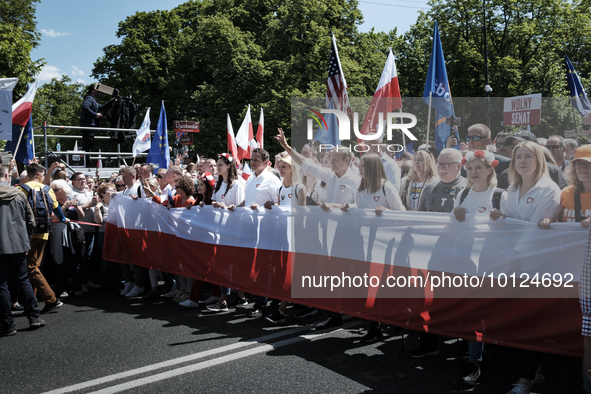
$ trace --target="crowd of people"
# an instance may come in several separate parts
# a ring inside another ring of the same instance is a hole
[[[522,130],[516,134],[500,133],[491,142],[491,131],[485,124],[475,124],[468,128],[467,142],[458,149],[451,147],[457,143],[453,137],[441,152],[422,145],[415,153],[405,152],[397,159],[390,155],[386,145],[372,144],[372,150],[358,158],[348,148],[336,147],[327,153],[314,143],[305,144],[299,152],[290,146],[281,128],[275,138],[284,151],[276,156],[273,167],[268,152],[260,148],[252,150],[250,161],[251,175],[245,181],[238,160],[226,152],[183,167],[178,160],[167,169],[156,169],[149,163],[122,168],[107,180],[86,176],[79,171],[69,175],[62,164],[54,163],[47,169],[36,163],[31,163],[23,174],[15,173],[13,164],[0,167],[0,255],[8,264],[0,264],[0,294],[2,298],[0,336],[16,334],[11,311],[24,310],[33,329],[46,324],[39,315],[58,311],[66,297],[81,297],[90,291],[119,291],[121,296],[146,300],[162,297],[170,298],[184,308],[204,307],[212,313],[229,311],[232,288],[212,285],[211,295],[203,295],[207,282],[132,265],[111,263],[102,258],[105,230],[111,199],[117,195],[138,199],[149,199],[168,208],[190,208],[197,205],[232,211],[239,207],[272,209],[274,205],[318,205],[322,210],[360,208],[373,210],[378,217],[386,210],[405,211],[450,212],[461,223],[470,215],[488,215],[493,221],[508,217],[533,222],[543,229],[551,228],[553,222],[579,222],[588,229],[591,206],[591,145],[578,146],[576,142],[554,135],[541,142],[529,131]],[[541,364],[542,354],[524,350],[521,377],[509,393],[529,393],[532,386],[544,380]],[[470,387],[480,382],[486,349],[483,343],[470,341],[468,347],[469,367],[462,371],[462,380]],[[287,301],[276,301],[269,312],[267,297],[257,296],[247,315],[253,318],[264,316],[271,324],[286,323]],[[439,340],[436,334],[421,332],[420,347],[410,352],[410,357],[417,358],[438,355]],[[368,343],[384,337],[380,322],[369,322],[367,332],[360,340]],[[328,312],[315,329],[342,326],[342,315]],[[581,298],[585,336],[591,336],[591,307],[587,299]],[[304,318],[320,313],[314,307],[294,306],[294,318]],[[250,304],[244,293],[238,291],[233,306],[246,307]],[[13,231],[6,232],[7,221],[18,224]],[[587,378],[585,390],[591,393],[591,384]],[[44,200],[45,212],[35,203]],[[39,300],[45,303],[41,311],[37,306]],[[581,287],[590,286],[581,278]]]

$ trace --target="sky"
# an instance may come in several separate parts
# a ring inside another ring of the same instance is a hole
[[[119,22],[139,11],[147,12],[159,9],[169,10],[185,2],[181,0],[104,0],[100,2],[85,0],[41,0],[36,7],[37,28],[42,34],[40,44],[31,54],[33,61],[42,58],[47,63],[37,78],[41,84],[48,82],[53,78],[60,79],[62,75],[67,75],[75,82],[86,84],[95,82],[90,75],[95,61],[102,56],[104,47],[120,43],[116,35]],[[359,1],[359,7],[364,17],[364,22],[360,27],[361,31],[366,32],[371,30],[388,32],[396,27],[399,33],[405,33],[416,20],[420,9],[427,9],[427,0],[379,0],[377,1]]]

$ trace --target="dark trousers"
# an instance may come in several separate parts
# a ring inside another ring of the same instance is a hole
[[[27,262],[25,253],[0,255],[0,326],[5,329],[10,329],[14,327],[14,319],[11,310],[11,301],[8,289],[8,281],[11,279],[18,289],[19,301],[25,306],[25,313],[29,318],[33,317],[37,318],[40,314],[39,310],[35,307],[35,298],[32,287],[28,279]]]
[[[90,152],[93,146],[94,142],[94,131],[92,130],[82,130],[83,144],[83,150],[87,152]]]

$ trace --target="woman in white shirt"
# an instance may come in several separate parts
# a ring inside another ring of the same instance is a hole
[[[511,163],[509,169],[509,180],[511,185],[501,199],[500,210],[494,208],[491,214],[491,219],[496,220],[500,217],[508,217],[530,221],[544,227],[556,219],[560,210],[560,200],[561,192],[559,188],[549,175],[543,148],[534,142],[526,141],[516,145],[513,151]],[[509,393],[529,393],[532,386],[536,383],[543,380],[540,365],[542,353],[529,351],[524,351],[522,357],[521,377]]]
[[[220,154],[217,163],[217,169],[218,179],[214,191],[214,195],[212,199],[214,201],[212,205],[217,208],[224,208],[231,205],[239,205],[245,198],[244,186],[238,179],[235,159],[231,155],[224,153],[225,154]]]
[[[400,198],[407,210],[415,211],[418,210],[420,196],[424,187],[430,183],[438,179],[437,174],[437,166],[433,157],[428,151],[420,150],[414,154],[412,166],[407,176],[402,179],[400,190]]]
[[[492,152],[479,150],[474,152],[468,151],[462,161],[466,169],[468,181],[466,188],[461,191],[456,197],[454,205],[453,213],[457,220],[461,222],[464,221],[466,213],[473,214],[484,214],[489,215],[493,208],[493,195],[495,191],[497,183],[496,175],[494,169],[498,163]]]

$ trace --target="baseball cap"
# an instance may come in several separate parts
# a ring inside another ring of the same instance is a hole
[[[579,160],[591,162],[591,145],[585,145],[581,147],[577,149],[576,149],[574,157],[571,161],[572,162]]]

